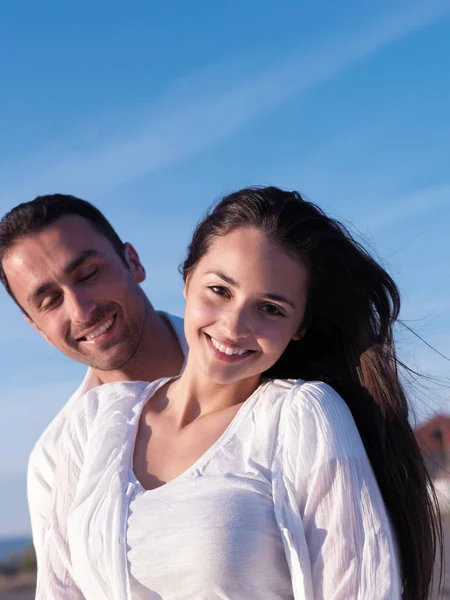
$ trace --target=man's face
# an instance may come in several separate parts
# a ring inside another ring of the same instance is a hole
[[[128,244],[125,249],[126,265],[107,238],[97,231],[89,221],[79,216],[65,216],[38,233],[29,235],[17,241],[3,259],[3,267],[8,281],[15,298],[28,315],[31,323],[47,340],[70,358],[101,370],[116,370],[124,367],[136,352],[144,330],[147,305],[145,295],[138,284],[145,279],[145,272],[134,249]]]

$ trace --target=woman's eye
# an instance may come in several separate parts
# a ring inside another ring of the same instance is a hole
[[[271,304],[265,304],[260,308],[270,316],[280,316],[284,317],[285,316],[283,312],[276,306]]]
[[[209,289],[216,295],[222,296],[226,296],[228,295],[228,291],[225,287],[221,286],[210,286]]]

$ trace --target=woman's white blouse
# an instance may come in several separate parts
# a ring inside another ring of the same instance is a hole
[[[272,490],[271,467],[274,444],[282,401],[287,389],[285,385],[265,384],[245,402],[226,431],[207,452],[180,476],[159,488],[146,492],[130,471],[130,480],[135,486],[129,502],[127,533],[128,558],[131,572],[130,583],[133,600],[146,600],[152,598],[206,600],[213,598],[230,598],[234,600],[292,600],[293,596],[291,580],[281,534],[275,518]],[[265,394],[267,387],[273,387],[272,393]]]
[[[254,598],[309,600],[398,600],[402,595],[394,541],[382,498],[351,414],[342,399],[328,385],[318,382],[265,382],[242,407],[222,437],[196,463],[176,480],[145,494],[132,476],[134,442],[142,408],[163,380],[151,384],[136,382],[106,384],[87,393],[73,408],[60,435],[51,510],[38,552],[37,599],[133,600],[137,598],[199,600]],[[208,524],[222,531],[217,535],[207,530]],[[237,576],[235,591],[230,587],[232,576]],[[168,529],[171,508],[174,522]],[[223,594],[219,586],[228,586]]]

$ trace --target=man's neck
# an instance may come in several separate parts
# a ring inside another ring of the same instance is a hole
[[[144,331],[138,348],[134,356],[122,369],[111,371],[101,371],[94,368],[94,374],[101,384],[116,381],[154,381],[159,378],[175,376],[179,374],[183,366],[185,358],[176,334],[166,317],[154,310],[152,306],[148,304]]]

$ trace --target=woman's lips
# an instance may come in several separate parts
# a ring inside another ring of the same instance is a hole
[[[255,353],[255,351],[243,348],[234,347],[225,345],[209,335],[205,333],[207,343],[210,350],[215,357],[227,363],[235,363],[246,359],[250,356]]]

